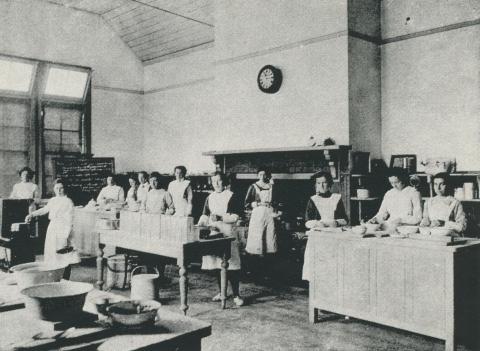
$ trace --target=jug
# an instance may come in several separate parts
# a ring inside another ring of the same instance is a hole
[[[159,272],[156,267],[154,269],[156,273],[152,274],[144,273],[134,275],[137,270],[143,268],[147,271],[147,266],[139,266],[132,270],[130,282],[131,286],[131,299],[138,300],[154,300],[158,297],[159,283]]]

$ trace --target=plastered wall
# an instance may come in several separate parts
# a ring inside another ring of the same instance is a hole
[[[382,1],[382,29],[384,38],[393,38],[408,34],[413,36],[382,45],[382,156],[388,161],[392,154],[417,154],[418,161],[430,157],[456,157],[459,170],[480,170],[480,25],[470,21],[480,18],[480,2],[464,0],[454,2],[446,1]],[[435,33],[415,37],[416,32],[435,29]],[[457,29],[450,29],[456,24]]]
[[[134,128],[143,122],[143,98],[141,94],[143,87],[143,66],[133,53],[103,21],[99,16],[53,4],[32,0],[0,1],[0,54],[5,54],[75,65],[87,66],[93,69],[92,82],[93,86],[92,97],[92,151],[96,156],[115,157],[117,171],[123,171],[139,167],[142,163],[137,155],[142,146],[142,137],[139,132],[142,128]]]

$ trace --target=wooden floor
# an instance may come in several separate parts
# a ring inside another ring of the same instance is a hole
[[[355,320],[346,320],[342,317],[312,325],[308,321],[308,290],[304,288],[275,284],[275,280],[254,281],[246,277],[241,285],[241,293],[246,301],[245,306],[238,308],[234,306],[232,299],[228,300],[226,311],[219,309],[219,304],[211,302],[211,297],[217,293],[217,283],[215,277],[195,269],[190,275],[189,316],[212,323],[212,335],[203,341],[202,350],[212,351],[243,350],[287,350],[372,351],[370,350],[387,351],[397,350],[402,351],[439,351],[445,349],[442,341],[402,331]],[[179,311],[178,280],[167,278],[161,285],[160,296],[161,302],[173,311]],[[95,269],[90,266],[84,266],[73,269],[72,280],[94,281]],[[128,295],[128,291],[117,290],[117,293]],[[459,351],[471,350],[460,346]]]

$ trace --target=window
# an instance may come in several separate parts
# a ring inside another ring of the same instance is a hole
[[[36,171],[35,182],[39,185],[43,196],[50,194],[55,173],[53,159],[60,157],[75,157],[90,152],[90,123],[91,105],[89,91],[91,70],[87,68],[13,57],[0,56],[0,198],[9,196],[14,183],[18,182],[18,170],[27,165]]]
[[[0,59],[0,90],[2,90],[14,92],[29,93],[31,88],[32,78],[34,70],[34,64],[11,60],[12,59]]]
[[[48,71],[47,83],[45,90],[45,95],[81,99],[84,97],[88,78],[88,72],[75,70],[64,69],[62,68],[50,67]]]

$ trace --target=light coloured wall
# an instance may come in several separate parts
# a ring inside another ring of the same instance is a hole
[[[381,0],[382,12],[381,20],[382,38],[390,38],[417,32],[459,23],[467,21],[478,20],[480,17],[480,1],[476,0],[420,0],[404,0],[400,1],[396,0]]]
[[[392,154],[416,154],[419,161],[428,157],[456,157],[459,170],[480,170],[480,75],[480,25],[477,25],[390,43],[382,46],[382,156],[388,161]],[[415,29],[435,28],[442,25],[449,25],[456,21],[464,22],[478,15],[478,2],[465,0],[456,2],[442,1],[444,6],[438,6],[436,1],[422,1],[422,9],[418,10],[418,1],[384,2],[383,17],[385,36],[392,37],[406,33],[405,29],[392,18],[394,14],[403,16],[408,13],[415,21]]]
[[[215,116],[216,93],[213,68],[213,47],[187,55],[145,66],[145,92],[144,139],[143,168],[148,171],[172,172],[175,165],[184,164],[190,172],[195,172],[213,170],[214,165],[209,158],[201,156],[202,151],[209,150],[212,141],[219,133]]]
[[[145,67],[145,163],[148,170],[170,171],[175,164],[182,162],[192,171],[213,170],[213,164],[209,158],[201,156],[202,151],[218,149],[251,148],[305,145],[309,136],[332,137],[340,144],[349,142],[348,121],[348,62],[347,13],[346,1],[325,1],[311,0],[300,3],[289,1],[219,1],[215,2],[216,20],[216,35],[214,48]],[[259,69],[267,64],[272,64],[282,69],[284,74],[282,87],[277,94],[265,94],[258,89],[256,81]]]
[[[92,118],[93,122],[92,151],[96,156],[113,156],[117,160],[117,170],[122,171],[136,167],[134,159],[139,141],[129,137],[131,133],[128,127],[134,117],[141,121],[143,113],[143,100],[141,94],[133,94],[128,90],[143,91],[143,66],[133,53],[105,23],[99,16],[48,3],[31,0],[1,0],[0,5],[0,53],[36,59],[90,67],[93,69]],[[115,129],[115,136],[124,139],[124,146],[118,150],[112,146],[111,125],[123,127]]]

